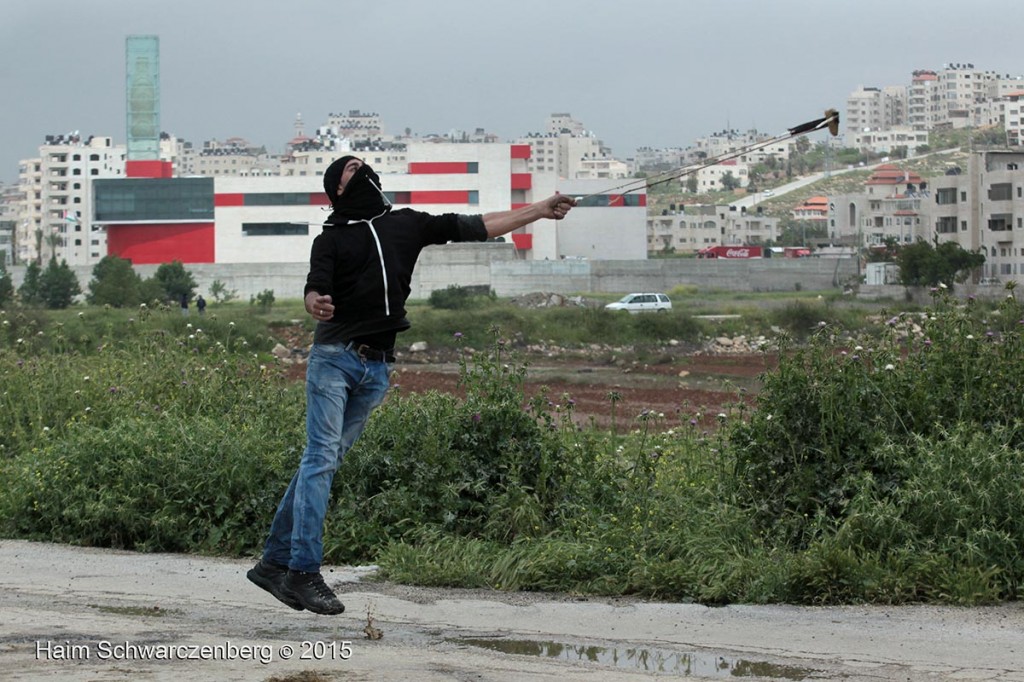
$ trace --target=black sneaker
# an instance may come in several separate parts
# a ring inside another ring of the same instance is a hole
[[[304,607],[285,586],[285,579],[288,573],[288,568],[267,563],[262,560],[247,572],[247,577],[250,581],[271,594],[280,601],[293,609],[302,611]]]
[[[284,580],[283,584],[290,595],[294,597],[301,606],[312,612],[323,615],[335,615],[343,613],[345,608],[333,592],[326,584],[320,572],[306,572],[289,570]]]

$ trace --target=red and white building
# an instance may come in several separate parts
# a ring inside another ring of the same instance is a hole
[[[321,174],[286,177],[172,177],[169,161],[127,161],[126,178],[96,183],[93,223],[105,227],[109,252],[140,265],[176,261],[187,263],[280,263],[308,261],[310,247],[329,211]],[[528,170],[531,147],[525,144],[486,143],[410,145],[405,173],[381,173],[383,189],[396,208],[412,208],[432,213],[485,213],[519,207],[556,192],[587,198],[566,219],[557,222],[541,221],[509,235],[521,258],[529,260],[556,260],[566,258],[637,260],[646,259],[646,195],[643,191],[623,194],[608,190],[609,180],[564,180],[551,173],[533,173]]]

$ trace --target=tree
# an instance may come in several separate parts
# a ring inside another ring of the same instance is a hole
[[[935,286],[943,284],[952,289],[955,282],[963,282],[972,270],[984,264],[986,258],[982,253],[965,251],[958,243],[950,241],[939,243],[937,236],[934,240],[935,246],[919,238],[915,243],[901,248],[896,260],[900,268],[900,281],[906,286]]]
[[[698,189],[698,181],[696,175],[690,175],[686,181],[686,187],[688,191],[692,193],[696,193]]]
[[[55,258],[51,258],[47,267],[39,277],[39,294],[43,303],[50,309],[61,309],[69,307],[76,296],[82,292],[76,276],[66,262],[62,260],[59,266]]]
[[[0,308],[4,307],[13,300],[14,292],[13,280],[8,272],[4,263],[3,258],[0,258]]]
[[[180,301],[183,295],[192,300],[197,283],[191,273],[185,269],[181,261],[174,261],[170,263],[160,264],[153,278],[160,284],[165,298],[174,301]]]
[[[30,306],[39,305],[42,301],[40,290],[40,286],[41,266],[37,260],[32,260],[27,266],[23,282],[18,291],[23,303]]]
[[[144,281],[133,269],[130,261],[113,255],[107,255],[93,267],[92,278],[88,286],[87,302],[94,305],[109,305],[113,307],[133,307],[162,296],[160,285],[152,280]]]
[[[724,190],[731,191],[739,187],[740,181],[733,175],[731,171],[727,171],[721,178],[721,183]]]

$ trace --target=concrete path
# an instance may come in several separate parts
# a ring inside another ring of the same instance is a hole
[[[584,599],[563,595],[412,588],[371,581],[371,568],[334,567],[324,570],[329,584],[337,588],[349,610],[333,619],[288,609],[244,579],[250,561],[161,554],[144,554],[5,540],[0,543],[0,680],[259,680],[281,682],[344,680],[505,681],[510,680],[595,681],[664,678],[834,679],[855,680],[1000,680],[1024,682],[1024,603],[969,609],[924,606],[815,608],[780,606],[733,606],[720,608],[619,599]],[[381,639],[367,638],[378,629]]]

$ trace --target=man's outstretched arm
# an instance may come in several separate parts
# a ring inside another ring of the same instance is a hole
[[[489,238],[500,236],[541,219],[548,219],[561,220],[577,202],[571,197],[559,193],[545,199],[520,208],[504,211],[487,213],[482,217]]]

